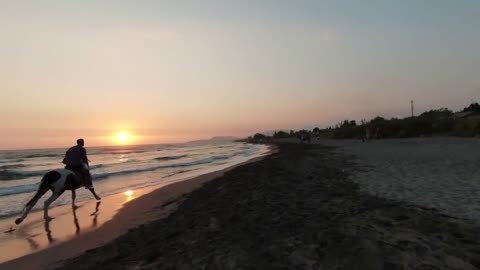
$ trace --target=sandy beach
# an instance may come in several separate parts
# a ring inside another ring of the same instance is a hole
[[[316,145],[285,144],[280,146],[280,151],[260,161],[236,168],[213,180],[186,196],[184,201],[168,217],[141,225],[104,246],[90,250],[79,257],[65,261],[59,269],[170,269],[476,269],[480,268],[479,227],[476,221],[449,216],[435,210],[370,195],[360,189],[358,184],[352,181],[351,177],[365,169],[354,157],[340,153],[338,148]]]
[[[185,181],[159,189],[131,202],[109,222],[85,236],[2,265],[2,269],[31,269],[32,261],[37,266],[60,269],[322,269],[480,269],[480,228],[478,220],[453,215],[405,200],[392,199],[368,192],[368,185],[362,184],[362,174],[369,173],[371,179],[378,177],[390,182],[388,175],[380,173],[382,167],[374,168],[374,161],[367,163],[360,145],[353,141],[326,141],[321,144],[279,144],[279,151],[261,160],[238,167],[227,172],[220,172],[203,180]],[[369,155],[399,142],[385,141],[383,146],[372,147]],[[118,220],[132,220],[128,227],[119,226]],[[151,211],[148,219],[141,219],[146,211]],[[191,188],[195,181],[198,187],[205,183],[200,189]],[[86,251],[78,257],[63,260]],[[353,149],[361,149],[357,154]],[[378,159],[387,162],[384,157]]]
[[[321,144],[335,146],[338,153],[346,155],[353,155],[356,161],[362,168],[355,173],[351,175],[350,179],[359,184],[361,190],[369,194],[428,208],[433,208],[443,213],[457,217],[480,221],[480,139],[473,138],[440,137],[438,138],[424,138],[373,140],[366,143],[356,140],[337,140],[320,141]]]

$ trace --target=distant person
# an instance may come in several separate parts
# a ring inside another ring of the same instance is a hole
[[[367,141],[370,140],[371,136],[370,128],[367,126],[365,132],[365,138]]]
[[[77,139],[77,145],[72,147],[68,149],[62,162],[66,165],[65,168],[74,172],[80,175],[84,183],[85,189],[93,190],[93,187],[91,177],[89,170],[89,165],[86,150],[84,147],[84,139]]]
[[[383,137],[381,129],[377,127],[375,133],[375,138],[378,139],[382,139]]]

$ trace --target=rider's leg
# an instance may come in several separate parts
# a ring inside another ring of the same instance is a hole
[[[89,190],[97,200],[101,200],[101,199],[96,193],[93,187],[93,185],[91,177],[89,170],[83,167],[81,168],[83,168],[82,172],[85,188]]]
[[[95,191],[94,188],[93,188],[89,189],[89,190],[96,199],[97,200],[101,200],[101,197],[98,196]]]
[[[90,173],[88,169],[82,168],[81,170],[83,181],[86,190],[87,189],[93,189],[93,186]]]

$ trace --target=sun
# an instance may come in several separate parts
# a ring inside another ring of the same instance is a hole
[[[117,142],[121,144],[125,144],[129,142],[130,141],[130,137],[127,133],[121,132],[123,133],[119,133],[116,137]]]

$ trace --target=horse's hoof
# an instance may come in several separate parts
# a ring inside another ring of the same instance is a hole
[[[22,221],[23,223],[23,218],[18,218],[15,220],[15,224],[17,225],[21,223]]]
[[[95,196],[96,200],[100,201],[101,199],[101,197],[97,196]]]

